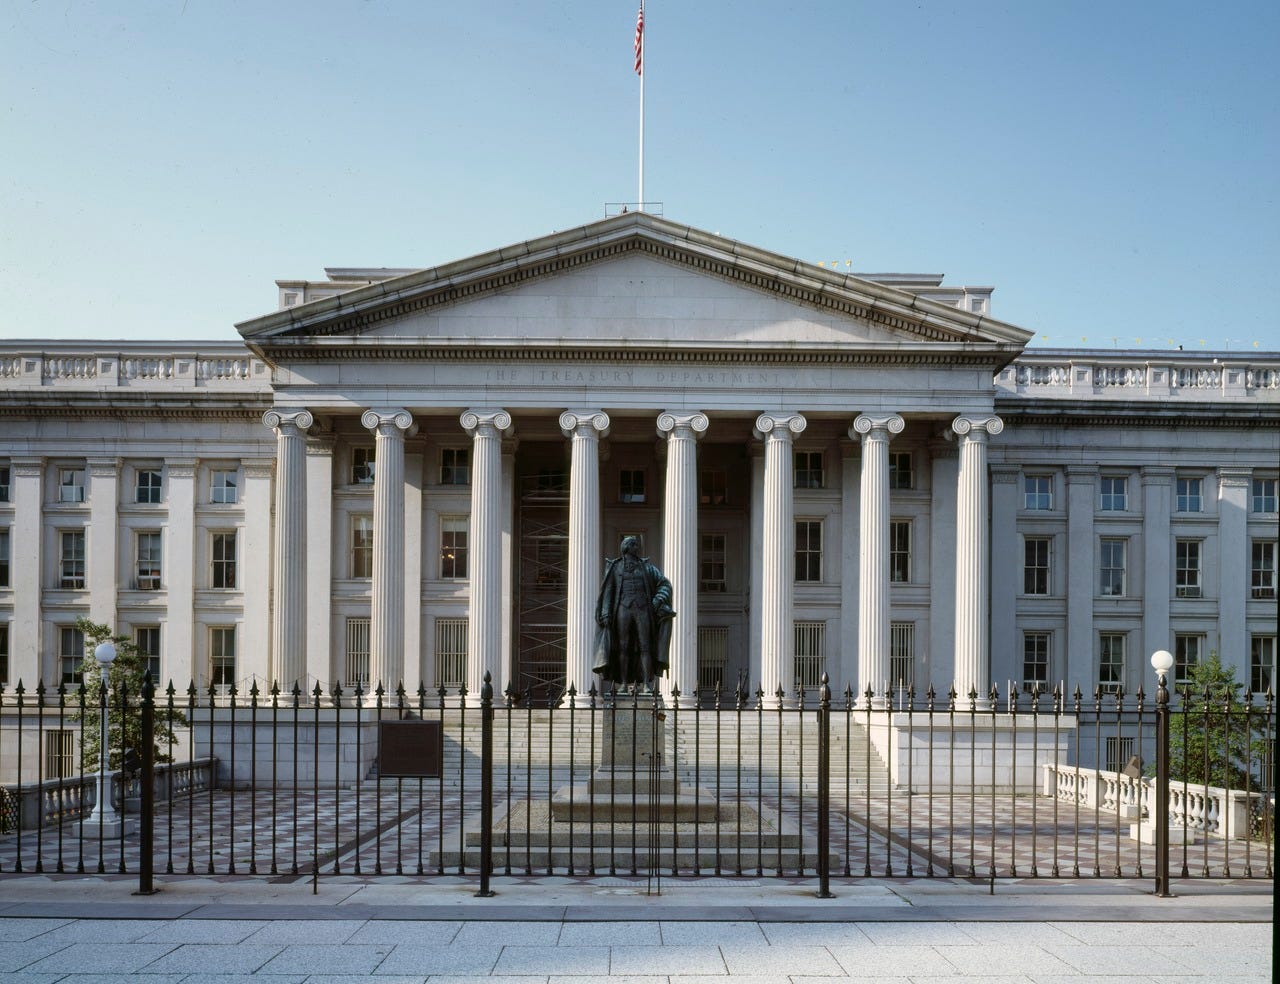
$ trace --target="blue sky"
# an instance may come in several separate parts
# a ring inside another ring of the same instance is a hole
[[[663,203],[666,217],[813,262],[852,260],[853,270],[945,272],[949,282],[996,285],[995,315],[1038,332],[1036,345],[1280,350],[1280,209],[1276,200],[1280,160],[1280,3],[822,2],[652,0],[648,3],[646,197]],[[148,0],[8,0],[0,5],[0,335],[29,338],[236,338],[232,325],[275,307],[274,278],[319,277],[327,266],[428,266],[601,218],[605,202],[635,199],[638,83],[631,66],[635,0],[484,2]]]

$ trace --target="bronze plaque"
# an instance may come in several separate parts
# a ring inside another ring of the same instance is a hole
[[[381,721],[379,725],[378,775],[382,778],[432,778],[441,776],[443,754],[442,729],[440,721]]]

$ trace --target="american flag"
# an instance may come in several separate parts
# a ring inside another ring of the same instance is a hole
[[[634,69],[637,75],[643,75],[643,48],[644,14],[643,1],[639,9],[637,19],[634,42],[634,50],[635,56]]]

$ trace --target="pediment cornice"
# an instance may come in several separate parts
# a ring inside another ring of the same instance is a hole
[[[905,342],[970,345],[1007,353],[1019,352],[1031,337],[1030,332],[987,317],[978,316],[894,288],[822,268],[643,213],[632,213],[435,268],[419,271],[249,321],[236,326],[252,348],[267,354],[286,339],[357,338],[388,322],[509,290],[589,264],[603,262],[636,252],[773,296],[900,334]]]

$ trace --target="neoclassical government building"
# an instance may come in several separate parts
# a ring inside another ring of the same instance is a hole
[[[1150,686],[1149,652],[1174,650],[1180,673],[1214,649],[1256,690],[1273,684],[1276,654],[1277,479],[1280,462],[1280,354],[1024,349],[1033,334],[991,316],[992,287],[947,287],[940,276],[844,274],[642,213],[629,213],[430,269],[330,269],[323,281],[278,281],[278,310],[238,325],[242,343],[10,341],[0,344],[0,672],[4,685],[72,682],[83,651],[77,616],[108,623],[137,640],[163,680],[210,687],[376,684],[477,689],[484,672],[521,692],[590,687],[595,600],[604,559],[631,533],[674,583],[675,625],[668,682],[685,695],[744,680],[770,694],[814,686],[822,672],[856,692],[1078,684],[1087,693]]]

